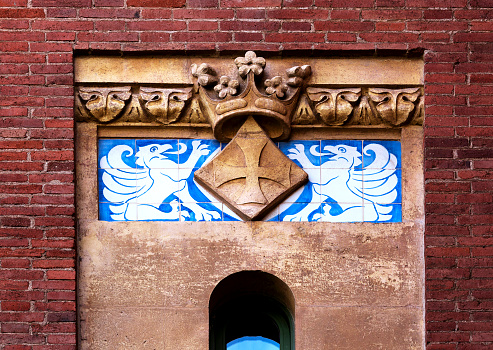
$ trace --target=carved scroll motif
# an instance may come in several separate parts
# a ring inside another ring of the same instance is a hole
[[[186,108],[192,98],[192,87],[180,88],[169,88],[137,87],[133,88],[129,87],[80,87],[76,93],[76,117],[78,121],[96,121],[104,123],[114,122],[129,123],[151,123],[156,122],[162,124],[168,124],[178,122],[182,119],[192,119],[190,118],[182,118],[182,113]],[[203,117],[202,120],[196,120],[200,123],[208,123]],[[193,112],[189,110],[189,114]]]
[[[384,120],[388,124],[397,126],[402,124],[409,120],[409,118],[413,116],[417,106],[415,104],[420,97],[421,93],[419,88],[402,89],[394,90],[376,88],[372,88],[367,92],[370,99],[375,103],[375,107],[378,113],[380,118]]]
[[[315,104],[315,109],[318,114],[324,123],[328,125],[342,125],[346,122],[353,111],[355,102],[361,97],[361,88],[343,89],[333,89],[309,87],[307,89],[307,93],[309,97]]]
[[[130,87],[112,87],[108,88],[104,87],[89,88],[81,87],[78,91],[78,95],[76,101],[76,108],[82,118],[94,119],[104,123],[112,121],[121,114],[131,96]]]
[[[316,114],[323,124],[332,126],[353,125],[379,125],[400,126],[406,124],[421,125],[423,121],[423,105],[422,88],[407,88],[399,89],[377,88],[349,88],[339,89],[308,87],[306,91],[309,98],[313,103]],[[292,121],[296,121],[300,118],[296,113]]]
[[[190,100],[192,96],[191,92],[192,88],[176,89],[166,89],[148,88],[140,87],[140,96],[144,103],[145,111],[153,117],[158,123],[167,124],[177,121],[186,103]]]

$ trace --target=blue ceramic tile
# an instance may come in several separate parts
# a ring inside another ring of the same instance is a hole
[[[365,222],[402,222],[402,204],[388,204],[386,205],[379,205],[378,211],[379,213],[376,217],[372,211],[367,215],[365,209]]]
[[[364,153],[363,160],[363,166],[366,168],[401,168],[401,143],[398,141],[380,141],[365,140],[363,143],[363,149]]]
[[[179,221],[180,217],[180,206],[179,202],[175,199],[173,201],[155,204],[137,204],[137,215],[138,221]]]
[[[279,215],[279,221],[317,221],[320,217],[320,203],[281,203],[279,207],[280,214]]]
[[[184,219],[183,221],[222,221],[222,210],[213,204],[211,203],[198,203],[196,202],[192,203],[188,203],[184,202],[181,207],[182,213],[185,213],[189,215],[183,215]]]
[[[135,191],[137,183],[137,178],[134,169],[98,169],[98,186],[99,200],[116,203],[122,203],[129,199]]]
[[[401,174],[403,172],[399,169],[396,170],[392,169],[365,169],[363,173],[364,185],[364,198],[369,201],[382,204],[398,203],[402,203]]]
[[[355,171],[351,171],[348,169],[322,169],[321,176],[320,193],[322,201],[353,203],[358,203],[362,201],[363,191],[363,181],[361,174],[355,174]]]
[[[99,205],[99,220],[104,221],[116,221],[111,218],[111,212],[109,208],[110,203],[104,202],[100,202]]]
[[[207,161],[213,158],[220,150],[220,142],[213,140],[201,140],[181,139],[178,144],[183,145],[179,147],[185,147],[185,151],[179,154],[179,160],[180,168],[191,167],[199,168]]]
[[[317,202],[321,202],[320,189],[320,168],[310,169],[303,169],[308,173],[309,177],[309,182],[297,190],[287,198],[284,202],[297,202],[302,203]]]
[[[298,140],[294,141],[284,142],[279,142],[279,147],[281,151],[298,165],[302,168],[311,168],[320,166],[320,156],[317,154],[320,150],[320,141],[309,141]]]
[[[178,147],[178,140],[174,139],[141,139],[136,141],[136,147],[137,151],[135,155],[135,162],[139,167],[153,169],[167,169],[178,168],[178,154],[184,151],[184,149]]]
[[[135,140],[131,139],[98,139],[98,168],[116,168],[120,169],[131,168],[135,168]]]
[[[138,140],[100,139],[98,148],[99,162],[106,168],[98,170],[100,220],[111,221],[138,220],[143,221],[220,221],[236,221],[240,218],[193,180],[193,173],[205,163],[211,160],[226,144],[211,140],[142,139]],[[401,205],[401,170],[394,167],[400,167],[401,150],[399,141],[332,140],[314,141],[301,141],[279,142],[279,148],[309,174],[309,183],[299,189],[265,217],[263,221],[308,221],[353,222],[367,221],[376,222],[398,222],[402,220]]]
[[[242,219],[224,204],[223,205],[223,221],[242,221]]]
[[[358,170],[362,162],[362,141],[350,140],[322,140],[321,143],[322,152],[321,159],[321,168],[342,169],[346,169],[353,168]]]
[[[119,204],[104,202],[99,202],[99,219],[103,221],[133,221],[137,220],[137,214],[136,210],[137,206],[134,204]]]
[[[279,206],[271,210],[262,220],[263,221],[275,222],[279,221]]]
[[[363,208],[362,203],[323,203],[321,210],[321,217],[319,221],[326,222],[363,222]]]

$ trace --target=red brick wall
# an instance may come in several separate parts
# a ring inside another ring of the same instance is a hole
[[[395,49],[400,54],[417,48],[425,49],[426,73],[426,231],[427,349],[493,349],[493,207],[493,0],[108,0],[0,0],[0,350],[74,350],[76,341],[74,193],[73,116],[72,62],[74,50],[204,50],[217,51],[254,49],[260,51],[318,50],[329,55],[335,50],[383,54]]]

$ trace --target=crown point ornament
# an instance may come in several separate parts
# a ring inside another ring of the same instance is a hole
[[[196,88],[198,92],[200,104],[203,108],[204,114],[210,122],[216,139],[223,142],[230,141],[248,116],[263,116],[257,120],[271,139],[278,141],[289,138],[291,127],[291,119],[299,98],[301,90],[311,74],[311,67],[307,65],[289,68],[286,72],[286,78],[275,76],[264,81],[264,77],[255,78],[263,73],[266,62],[265,58],[259,57],[252,51],[247,51],[244,57],[238,57],[234,61],[238,70],[238,76],[234,77],[222,75],[217,83],[216,73],[213,68],[204,63],[192,66],[192,74],[196,80]],[[240,85],[240,80],[244,82]],[[261,87],[257,87],[257,82]]]

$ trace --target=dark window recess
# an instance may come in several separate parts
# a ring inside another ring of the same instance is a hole
[[[211,296],[210,310],[210,350],[226,350],[227,344],[244,337],[263,337],[280,344],[280,350],[294,350],[294,324],[292,314],[283,301],[294,301],[288,287],[275,276],[258,271],[246,271],[228,277],[218,285]]]

